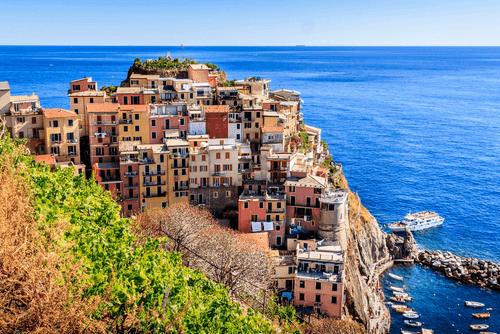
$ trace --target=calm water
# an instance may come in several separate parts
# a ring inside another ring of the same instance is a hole
[[[186,57],[215,63],[226,71],[229,79],[256,76],[272,78],[271,89],[288,88],[300,91],[305,102],[303,112],[307,123],[321,128],[335,160],[342,163],[352,189],[359,192],[363,203],[382,225],[402,219],[408,211],[434,210],[446,218],[444,226],[415,234],[416,241],[424,248],[448,250],[461,255],[500,261],[500,93],[500,48],[391,48],[235,47],[186,47],[183,52]],[[177,47],[0,47],[0,80],[8,80],[13,95],[37,93],[43,106],[69,108],[69,100],[66,93],[69,81],[90,75],[100,85],[120,85],[135,57],[146,59],[166,55],[168,50],[174,56],[182,56],[182,51]],[[396,268],[395,272],[403,272],[414,298],[413,307],[424,316],[426,325],[441,334],[468,330],[472,311],[462,307],[464,299],[482,301],[494,308],[492,316],[500,306],[500,294],[454,283],[429,270],[418,267],[408,269]],[[493,331],[500,331],[500,320],[496,317],[488,321]],[[393,333],[399,332],[397,316]]]

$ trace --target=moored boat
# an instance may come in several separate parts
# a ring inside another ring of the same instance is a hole
[[[401,329],[401,334],[422,334],[419,332],[414,332]]]
[[[420,315],[413,311],[409,312],[405,312],[403,313],[403,317],[409,319],[416,319],[420,317]]]
[[[422,325],[422,323],[417,321],[409,320],[405,320],[404,323],[406,326],[411,327],[421,327]]]
[[[388,228],[395,233],[400,232],[404,232],[407,227],[412,231],[416,231],[426,229],[440,225],[444,223],[444,218],[439,216],[437,213],[429,211],[425,211],[411,214],[411,212],[405,216],[404,220],[392,224],[388,224]]]
[[[408,293],[402,292],[393,291],[393,294],[397,297],[405,297],[410,298],[414,299],[411,297],[410,297]]]
[[[471,330],[478,330],[476,331],[487,329],[489,328],[489,325],[483,324],[478,324],[476,325],[470,325]]]
[[[389,288],[389,289],[395,292],[402,292],[400,293],[404,292],[404,289],[402,288],[392,286],[390,287]]]
[[[486,305],[484,304],[479,302],[469,301],[465,301],[465,306],[469,307],[478,308],[483,307]]]
[[[403,281],[403,277],[390,273],[389,274],[388,273],[389,277],[396,280]]]
[[[485,319],[490,317],[490,313],[476,313],[472,315],[474,316],[473,317],[477,319]]]

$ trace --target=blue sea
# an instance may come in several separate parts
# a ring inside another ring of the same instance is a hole
[[[71,80],[91,75],[100,85],[120,85],[135,58],[148,59],[168,54],[215,63],[228,73],[228,79],[258,76],[271,78],[271,89],[289,88],[300,92],[304,101],[303,110],[305,122],[323,129],[322,137],[329,145],[334,161],[341,162],[352,190],[358,192],[363,203],[382,225],[402,219],[410,211],[434,210],[446,218],[443,226],[414,234],[421,247],[433,250],[438,249],[500,262],[500,48],[494,47],[184,47],[130,47],[0,46],[0,79],[9,81],[12,95],[37,93],[44,107],[70,108],[66,93]],[[469,331],[472,310],[463,307],[463,300],[481,301],[493,308],[491,320],[482,321],[489,324],[491,332],[500,331],[500,293],[457,284],[428,269],[415,266],[393,268],[394,272],[405,276],[405,282],[415,299],[412,307],[422,315],[422,321],[437,333],[453,333]],[[401,316],[394,315],[392,333],[399,333],[402,326]]]

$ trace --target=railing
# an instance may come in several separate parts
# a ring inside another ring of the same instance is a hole
[[[76,139],[69,139],[68,138],[67,143],[76,143],[79,141]]]
[[[132,123],[132,119],[130,118],[128,119],[121,119],[119,120],[119,124],[130,124]]]
[[[120,160],[122,162],[130,162],[130,163],[134,162],[138,162],[141,160],[137,158],[121,157]]]
[[[138,184],[136,183],[132,184],[129,184],[124,186],[125,189],[130,189],[137,188],[138,186]]]
[[[171,125],[168,127],[163,126],[162,129],[165,130],[175,130],[179,129],[179,125],[175,125],[173,126]]]
[[[179,187],[172,189],[175,191],[180,191],[189,190],[189,186],[179,186]]]
[[[148,172],[143,172],[143,175],[146,176],[152,176],[161,175],[165,175],[165,171],[152,171]]]
[[[177,165],[171,164],[171,168],[188,168],[188,166],[186,165]]]
[[[108,182],[122,181],[121,180],[119,176],[107,176],[102,178],[101,183]]]
[[[125,197],[124,200],[126,201],[133,200],[137,200],[140,198],[136,197]]]
[[[120,123],[117,121],[94,121],[94,124],[95,126],[100,125],[116,125]]]
[[[147,194],[143,193],[143,197],[148,198],[165,197],[166,197],[167,192],[161,192],[159,193],[153,193]]]
[[[159,181],[161,182],[155,181],[157,182],[144,182],[144,186],[158,186],[165,185],[166,183],[166,181]]]
[[[137,176],[137,172],[125,172],[124,175],[126,177],[135,177]]]
[[[221,176],[226,175],[226,171],[214,171],[216,172],[212,173],[212,176]]]
[[[155,160],[154,159],[150,159],[144,158],[145,159],[140,159],[140,163],[141,165],[144,164],[155,164]]]
[[[273,208],[269,210],[268,208],[266,211],[268,213],[284,213],[285,211],[285,209],[283,208]]]
[[[61,145],[62,144],[62,140],[52,140],[52,144],[55,145]]]
[[[75,156],[78,154],[75,152],[68,152],[68,156]]]

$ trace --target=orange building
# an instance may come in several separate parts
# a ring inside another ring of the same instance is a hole
[[[71,111],[57,108],[53,109],[43,109],[44,125],[44,131],[46,150],[49,154],[53,154],[56,158],[57,162],[66,162],[70,161],[76,165],[80,165],[79,130],[79,119],[77,114]]]

